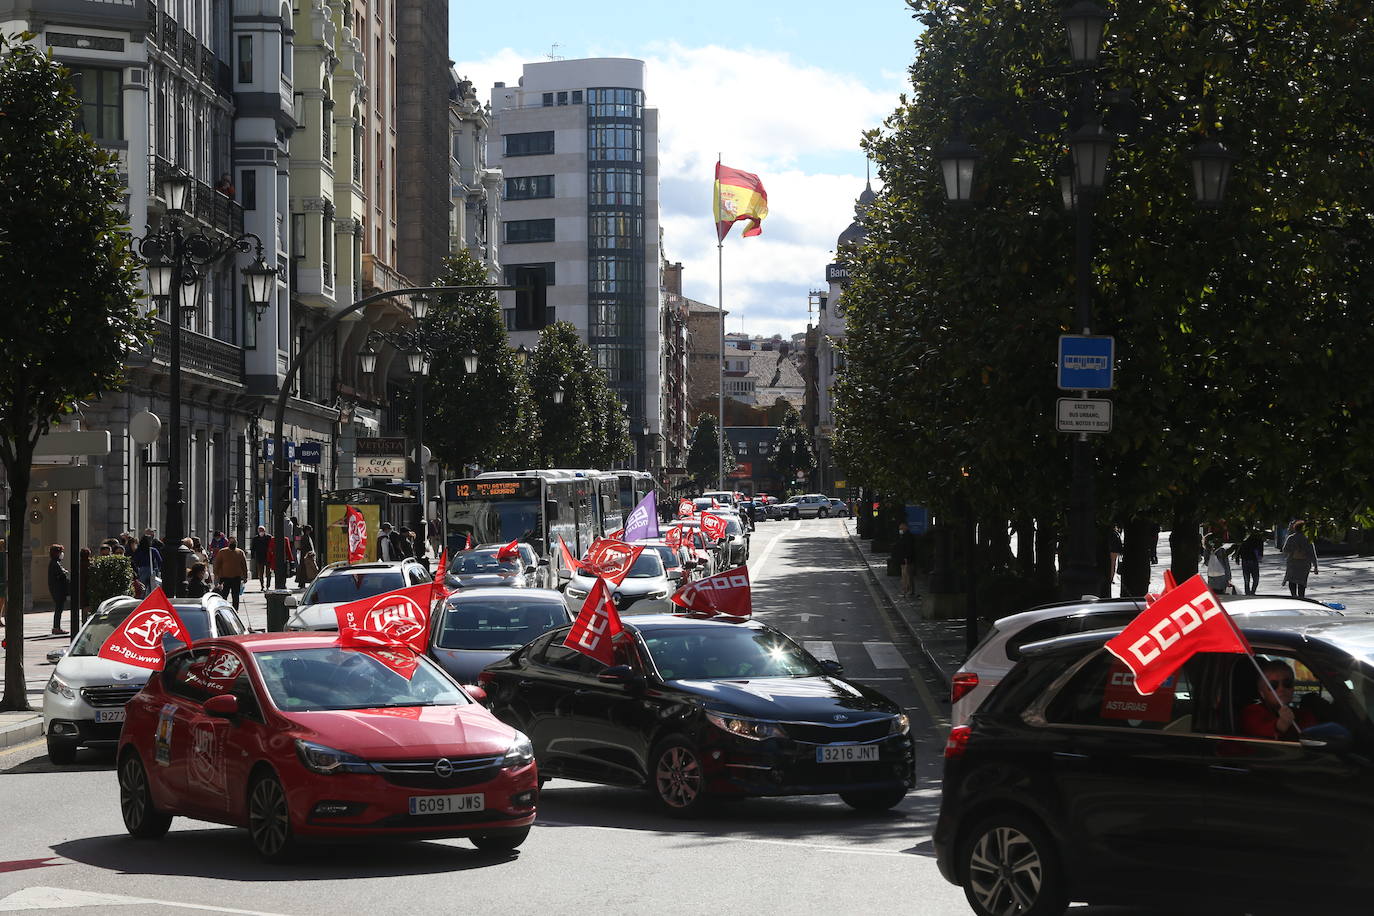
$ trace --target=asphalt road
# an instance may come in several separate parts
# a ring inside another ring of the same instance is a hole
[[[942,881],[928,842],[938,808],[940,760],[947,706],[916,668],[916,653],[892,627],[839,520],[762,523],[755,534],[750,562],[757,616],[791,634],[818,655],[838,658],[851,678],[875,685],[909,711],[919,740],[918,787],[898,808],[882,816],[857,815],[835,797],[751,800],[725,805],[699,821],[676,821],[658,814],[644,793],[555,780],[544,790],[536,830],[516,855],[483,854],[462,841],[318,848],[288,867],[260,864],[243,831],[178,818],[166,840],[146,844],[126,837],[120,818],[112,759],[84,751],[76,766],[59,770],[49,765],[40,742],[0,755],[0,912],[76,908],[86,913],[110,912],[405,913],[461,910],[480,913],[562,912],[591,905],[608,913],[922,913],[968,913],[961,891]]]

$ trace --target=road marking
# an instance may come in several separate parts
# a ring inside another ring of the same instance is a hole
[[[894,645],[890,642],[864,642],[863,645],[876,669],[907,668],[906,662]]]
[[[249,916],[281,916],[276,914],[259,911],[128,896],[46,887],[30,887],[0,898],[0,912],[13,912],[40,909],[74,908],[94,906],[161,906]]]
[[[804,643],[804,648],[816,658],[819,660],[826,660],[839,661],[834,645],[833,641],[817,640],[811,640]]]
[[[797,520],[794,524],[792,531],[796,531],[800,529],[801,525],[801,521]]]
[[[780,534],[779,536],[772,539],[759,557],[758,562],[750,569],[751,581],[755,584],[763,578],[762,571],[774,548],[780,541],[784,539],[785,535]]]
[[[731,842],[750,843],[800,848],[831,853],[842,853],[885,857],[906,856],[911,854],[901,850],[877,850],[792,841],[742,837],[728,837],[711,834],[699,834],[703,839],[724,840]],[[628,827],[615,827],[546,820],[540,817],[536,824],[543,826],[567,828],[578,828],[619,832],[626,831],[638,832],[638,828]],[[930,837],[924,837],[917,842],[929,841]],[[698,834],[687,834],[693,836]]]

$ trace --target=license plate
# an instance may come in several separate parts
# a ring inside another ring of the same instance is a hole
[[[409,810],[411,815],[424,815],[485,811],[485,798],[483,793],[473,793],[471,794],[414,796],[409,798]]]
[[[875,745],[832,745],[817,748],[817,763],[826,763],[870,762],[879,760],[879,748]]]
[[[113,723],[125,721],[126,711],[123,707],[116,709],[97,709],[94,713],[96,723]]]

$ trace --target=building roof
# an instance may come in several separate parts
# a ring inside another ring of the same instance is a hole
[[[854,221],[840,234],[837,240],[837,249],[846,245],[859,245],[866,239],[867,231],[864,225],[864,216],[876,197],[876,193],[871,189],[871,182],[867,182],[864,190],[856,201]]]

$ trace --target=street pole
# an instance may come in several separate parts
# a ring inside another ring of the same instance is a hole
[[[416,414],[414,422],[414,433],[415,437],[414,458],[417,471],[417,481],[418,487],[416,492],[417,504],[415,535],[417,552],[424,552],[427,546],[425,487],[425,476],[426,470],[423,458],[424,414],[424,397],[427,375],[422,373],[416,377]]]
[[[723,303],[723,241],[718,241],[718,302],[719,324],[718,357],[718,490],[725,490],[724,452],[726,443],[724,420],[723,366],[725,343],[725,327]]]
[[[181,292],[184,281],[184,261],[182,250],[180,227],[174,223],[172,231],[176,240],[168,301],[168,313],[170,330],[169,367],[169,401],[167,470],[168,476],[165,511],[164,545],[162,563],[164,592],[174,597],[179,596],[179,584],[185,574],[179,575],[168,591],[167,582],[173,545],[179,547],[183,532],[184,491],[181,476],[182,437],[181,426]]]

